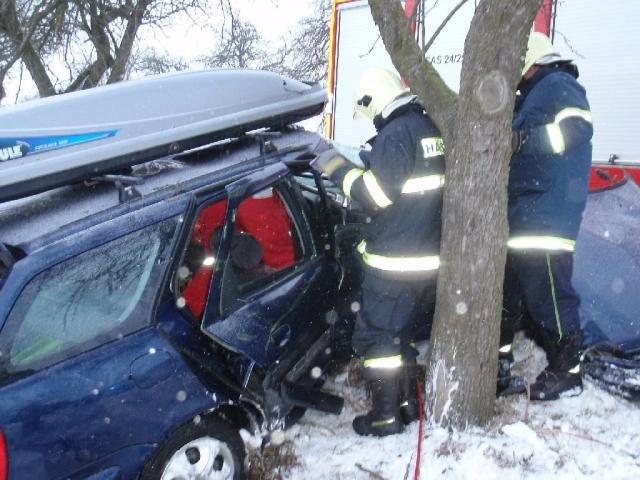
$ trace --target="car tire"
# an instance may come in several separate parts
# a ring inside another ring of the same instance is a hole
[[[204,418],[198,423],[190,423],[179,428],[160,444],[149,461],[144,468],[140,477],[141,480],[179,480],[196,478],[200,479],[231,480],[241,480],[245,478],[244,465],[245,451],[243,442],[237,430],[233,429],[228,423],[216,418]]]

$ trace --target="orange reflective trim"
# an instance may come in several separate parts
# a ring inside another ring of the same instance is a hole
[[[328,70],[327,89],[330,95],[329,101],[331,102],[330,110],[325,115],[325,137],[330,139],[333,138],[333,101],[335,94],[335,75],[337,48],[336,42],[337,40],[337,25],[338,21],[337,16],[338,15],[337,8],[338,3],[344,3],[339,0],[334,0],[332,6],[329,36],[329,47]]]
[[[328,69],[327,90],[330,95],[330,109],[325,115],[325,138],[333,139],[334,118],[333,117],[333,104],[335,96],[335,82],[337,58],[337,32],[339,20],[339,16],[338,5],[350,3],[359,0],[333,0],[330,25],[329,38],[329,48]]]

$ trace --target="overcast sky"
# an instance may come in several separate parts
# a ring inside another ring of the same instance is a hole
[[[176,18],[172,28],[166,28],[161,31],[157,29],[149,30],[143,32],[145,42],[156,45],[155,47],[172,55],[192,59],[210,51],[217,40],[215,28],[220,24],[221,16],[215,3],[211,1],[213,10],[207,15],[201,13],[191,17],[184,15]],[[313,5],[311,0],[236,0],[232,3],[240,12],[243,19],[248,20],[255,24],[262,36],[273,43],[290,31],[295,29],[300,18],[312,13]]]
[[[175,16],[172,20],[172,25],[162,29],[141,28],[139,35],[141,47],[152,46],[160,52],[184,58],[188,62],[211,52],[217,41],[222,18],[216,0],[211,0],[211,12],[198,12],[190,16],[184,15]],[[240,11],[242,18],[255,24],[261,35],[270,42],[275,42],[295,28],[301,18],[313,12],[313,0],[233,0],[232,5]],[[5,104],[13,103],[18,87],[18,68],[13,68],[13,79],[5,82],[7,97]],[[25,73],[20,90],[20,99],[37,97],[37,90]]]

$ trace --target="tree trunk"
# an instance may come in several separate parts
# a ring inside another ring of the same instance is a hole
[[[111,55],[111,46],[109,33],[109,23],[106,12],[101,9],[101,5],[98,2],[93,1],[89,2],[76,2],[80,13],[82,28],[88,36],[96,51],[96,59],[91,65],[89,69],[85,70],[86,74],[84,81],[78,86],[82,89],[87,89],[96,87],[100,82],[107,71],[113,64],[113,58]]]
[[[55,89],[51,81],[41,58],[30,43],[28,41],[23,50],[22,59],[33,80],[37,87],[40,97],[46,97],[55,95],[56,93]]]
[[[385,47],[391,58],[394,65],[404,80],[408,83],[413,93],[419,96],[431,118],[436,124],[445,137],[453,130],[455,109],[457,96],[444,82],[433,66],[425,60],[424,54],[419,47],[413,34],[410,30],[410,24],[398,0],[369,0],[372,16],[380,31]]]
[[[114,83],[123,80],[125,76],[127,63],[130,57],[133,46],[139,27],[141,26],[144,15],[151,2],[150,0],[139,0],[133,8],[132,13],[129,18],[123,35],[117,50],[113,66],[110,74],[107,83]]]
[[[436,308],[427,373],[427,407],[432,420],[442,425],[464,428],[470,423],[482,424],[492,416],[496,389],[498,343],[507,232],[506,216],[508,167],[510,156],[510,131],[516,86],[520,78],[526,42],[540,0],[483,0],[478,4],[465,44],[460,94],[455,103],[446,98],[434,103],[423,97],[423,92],[433,90],[439,96],[443,90],[440,79],[432,74],[421,79],[418,72],[428,70],[423,56],[416,58],[413,47],[407,47],[414,35],[409,32],[406,19],[399,21],[400,3],[394,0],[370,0],[374,19],[379,26],[383,40],[396,68],[425,103],[427,110],[443,133],[446,151],[446,182],[444,191],[443,226]],[[450,105],[454,110],[444,113],[433,110],[440,107]],[[412,54],[411,66],[406,64],[406,53]]]
[[[23,30],[17,13],[15,1],[3,1],[0,10],[2,14],[2,21],[3,31],[13,44],[14,48],[20,55],[36,86],[41,97],[51,96],[56,94],[55,89],[48,75],[44,64],[34,47],[29,36]]]

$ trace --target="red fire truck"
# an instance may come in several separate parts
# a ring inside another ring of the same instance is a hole
[[[640,3],[626,0],[544,0],[533,28],[550,36],[556,47],[564,56],[575,59],[580,71],[580,81],[586,88],[594,121],[593,155],[594,167],[614,178],[621,178],[624,171],[640,183],[640,128],[635,116],[640,110],[640,92],[637,86],[640,75],[640,45],[636,41],[635,28],[640,19]],[[333,0],[330,47],[330,71],[328,87],[332,97],[326,124],[328,137],[342,143],[358,145],[374,134],[371,123],[361,119],[354,119],[352,113],[352,93],[360,72],[369,66],[393,67],[371,16],[367,0]],[[473,0],[463,5],[448,22],[429,50],[426,55],[450,87],[458,89],[465,39],[477,1]],[[428,40],[459,1],[455,0],[424,0],[416,25],[416,38]],[[599,187],[607,185],[608,179],[594,175],[593,185]],[[406,0],[404,4],[406,12],[411,12],[417,0]]]

